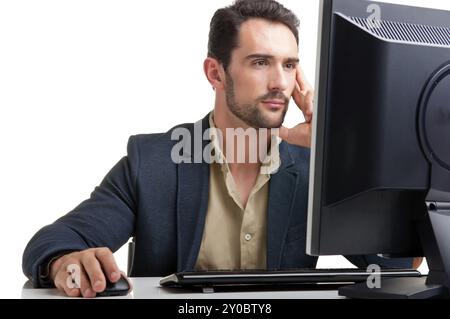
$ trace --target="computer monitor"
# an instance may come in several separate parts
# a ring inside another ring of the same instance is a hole
[[[435,288],[424,294],[411,294],[415,296],[427,296],[448,291],[450,268],[450,11],[439,10],[359,0],[321,0],[320,11],[316,91],[313,121],[307,237],[307,254],[315,255],[389,254],[393,256],[426,256],[430,271],[426,283],[410,282],[416,289]],[[400,288],[406,290],[403,282]]]

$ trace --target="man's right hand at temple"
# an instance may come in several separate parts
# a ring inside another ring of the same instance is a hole
[[[97,293],[102,292],[105,288],[107,279],[111,282],[116,282],[120,279],[121,273],[115,261],[113,254],[109,248],[101,247],[103,248],[93,248],[67,254],[53,261],[50,267],[50,277],[53,281],[56,287],[62,292],[69,296],[74,297],[82,296],[88,298],[95,297]],[[78,275],[80,280],[78,281],[81,287],[77,287],[77,285],[68,285],[71,281],[69,269],[74,267],[80,270]]]

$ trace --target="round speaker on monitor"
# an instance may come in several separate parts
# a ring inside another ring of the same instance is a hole
[[[450,61],[435,72],[434,72],[424,89],[419,106],[418,121],[419,134],[422,147],[428,160],[441,166],[447,170],[450,170]]]

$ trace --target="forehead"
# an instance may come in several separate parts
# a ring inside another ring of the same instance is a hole
[[[262,53],[280,57],[295,57],[298,53],[298,46],[294,35],[288,27],[281,23],[268,21],[263,19],[254,18],[246,21],[240,27],[238,38],[238,46],[235,50],[237,54],[243,54]]]

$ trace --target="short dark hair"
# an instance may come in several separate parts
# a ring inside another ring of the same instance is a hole
[[[208,56],[216,59],[221,62],[226,70],[231,62],[231,53],[238,45],[238,35],[241,24],[251,18],[260,18],[275,22],[282,23],[290,29],[294,35],[297,43],[299,42],[298,35],[299,20],[293,12],[289,10],[279,3],[273,0],[236,0],[231,6],[225,7],[217,10],[211,20],[210,26],[208,46]]]

